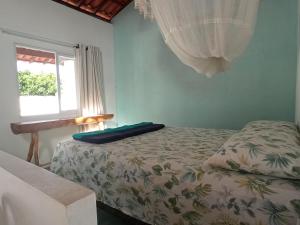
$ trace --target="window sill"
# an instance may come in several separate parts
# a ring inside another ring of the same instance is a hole
[[[48,120],[54,120],[67,119],[77,117],[80,115],[78,111],[68,111],[68,112],[57,114],[38,115],[28,116],[20,116],[20,121],[23,122],[30,122],[35,121],[33,122]]]

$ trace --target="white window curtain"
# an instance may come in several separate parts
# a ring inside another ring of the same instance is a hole
[[[76,71],[78,79],[79,77],[80,89],[80,106],[81,116],[91,116],[101,114],[105,112],[104,91],[102,56],[100,49],[98,47],[90,46],[86,46],[82,44],[79,44],[75,51]],[[101,128],[103,124],[97,125],[89,125],[83,126],[82,131],[87,131],[99,129]]]
[[[254,31],[259,4],[259,0],[135,0],[135,7],[147,18],[153,18],[159,26],[166,43],[179,59],[185,64],[193,68],[199,73],[205,74],[209,77],[217,73],[225,71],[234,60],[243,53],[249,42]]]

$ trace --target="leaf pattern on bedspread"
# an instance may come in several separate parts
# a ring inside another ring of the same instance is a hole
[[[62,142],[57,146],[50,169],[55,173],[92,189],[96,192],[98,200],[131,216],[150,224],[157,225],[295,225],[299,214],[300,182],[250,174],[244,174],[222,169],[213,169],[203,167],[204,161],[214,154],[225,141],[237,131],[194,128],[171,128],[167,127],[162,130],[103,145],[88,144],[72,140]],[[260,146],[250,146],[250,157],[255,157],[260,151]],[[241,161],[246,164],[249,159],[244,156]],[[229,161],[228,166],[237,167],[234,163]]]

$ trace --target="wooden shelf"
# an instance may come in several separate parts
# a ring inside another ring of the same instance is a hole
[[[35,121],[27,122],[15,123],[11,123],[11,129],[14,134],[32,133],[39,132],[39,131],[62,127],[74,125],[82,125],[99,123],[113,118],[114,114],[101,114],[103,115],[99,115],[88,117],[83,117],[73,118],[63,119],[53,120]]]
[[[57,128],[75,125],[83,125],[99,123],[108,120],[112,119],[114,115],[112,114],[103,114],[94,116],[87,117],[83,117],[63,119],[51,120],[37,121],[25,122],[11,123],[11,129],[14,134],[18,134],[31,133],[31,141],[29,149],[27,156],[27,161],[31,162],[31,161],[34,156],[34,161],[36,165],[40,166],[39,159],[39,137],[38,132],[43,130],[47,130]]]

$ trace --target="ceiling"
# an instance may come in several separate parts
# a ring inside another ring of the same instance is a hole
[[[51,0],[59,3],[72,8],[81,12],[97,18],[110,23],[114,16],[115,16],[131,2],[133,0]]]

